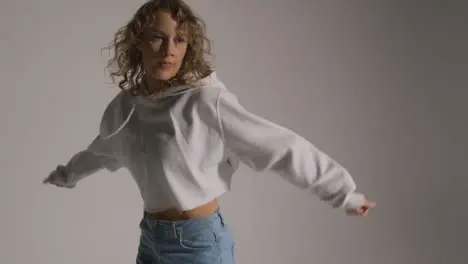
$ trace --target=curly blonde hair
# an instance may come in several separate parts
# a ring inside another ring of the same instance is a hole
[[[138,93],[138,86],[141,82],[145,74],[141,54],[137,46],[142,39],[142,34],[145,28],[154,24],[156,12],[162,10],[170,12],[174,20],[178,22],[178,28],[187,32],[188,38],[188,46],[180,69],[176,75],[168,83],[187,84],[192,84],[209,75],[213,71],[211,65],[206,59],[206,55],[211,55],[211,47],[210,40],[206,37],[205,28],[205,23],[199,18],[194,13],[188,5],[181,0],[150,0],[141,6],[130,21],[116,32],[113,40],[106,49],[114,49],[114,55],[108,62],[106,66],[110,73],[113,83],[116,84],[118,78],[118,86],[123,90],[127,90],[134,94]]]

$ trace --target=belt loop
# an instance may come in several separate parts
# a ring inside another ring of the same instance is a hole
[[[172,229],[173,238],[175,238],[175,240],[178,236],[177,232],[176,223],[174,222],[172,223],[172,227],[173,231]]]

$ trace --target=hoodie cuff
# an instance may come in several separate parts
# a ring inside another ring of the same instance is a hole
[[[360,193],[355,192],[351,192],[347,194],[343,203],[342,207],[346,209],[356,209],[361,208],[364,204],[366,199],[364,195]]]

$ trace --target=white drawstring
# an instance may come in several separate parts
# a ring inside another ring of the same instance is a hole
[[[120,126],[116,131],[105,137],[104,138],[104,139],[108,139],[115,135],[124,128],[124,127],[129,121],[133,114],[135,110],[135,104],[133,104],[129,114],[128,115],[125,121]]]

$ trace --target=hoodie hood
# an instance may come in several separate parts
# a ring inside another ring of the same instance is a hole
[[[225,89],[224,85],[218,78],[214,70],[210,75],[200,80],[192,85],[186,85],[170,87],[160,93],[148,96],[131,96],[128,92],[123,91],[110,102],[105,111],[102,118],[100,128],[100,134],[103,139],[108,139],[119,133],[129,122],[135,111],[136,105],[145,105],[149,106],[154,105],[157,101],[165,98],[179,95],[198,89],[216,86]]]
[[[133,101],[133,103],[137,104],[139,103],[146,104],[150,103],[151,104],[158,100],[160,100],[169,97],[180,95],[191,91],[194,89],[198,89],[207,87],[212,86],[220,86],[224,87],[224,85],[217,77],[216,72],[213,71],[210,75],[206,77],[191,85],[186,85],[176,86],[170,87],[159,93],[147,96],[136,96]]]

